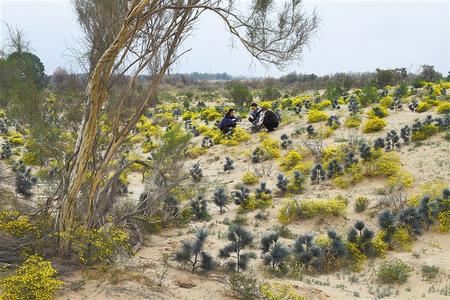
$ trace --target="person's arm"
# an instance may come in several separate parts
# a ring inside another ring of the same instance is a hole
[[[255,126],[259,126],[263,124],[264,119],[265,115],[265,112],[260,112],[259,114],[259,118],[255,125]]]

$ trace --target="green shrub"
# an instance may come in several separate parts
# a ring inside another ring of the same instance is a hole
[[[384,120],[380,118],[376,117],[372,118],[370,118],[364,125],[363,132],[366,133],[376,132],[381,130],[385,127],[387,126],[387,122]]]
[[[29,257],[22,265],[17,268],[13,274],[0,280],[0,291],[1,289],[0,299],[5,300],[44,300],[51,299],[54,293],[64,282],[54,279],[54,275],[58,272],[52,267],[50,262],[43,259],[42,257],[34,255]]]
[[[314,123],[324,121],[326,121],[328,118],[329,117],[327,113],[322,111],[316,110],[313,109],[308,112],[308,123]]]
[[[365,210],[368,206],[370,202],[370,201],[367,197],[361,196],[360,196],[355,199],[355,204],[354,208],[355,212],[359,213],[365,211]]]
[[[428,280],[432,280],[436,278],[439,274],[440,270],[438,266],[432,265],[423,265],[422,268],[422,275]]]
[[[260,289],[260,285],[256,276],[253,272],[247,273],[249,274],[238,272],[232,272],[228,277],[227,283],[234,295],[242,299],[256,299],[260,298],[260,294],[259,289]]]
[[[412,269],[409,265],[404,262],[400,260],[394,260],[383,263],[377,272],[377,276],[380,281],[384,283],[405,283],[411,275]]]

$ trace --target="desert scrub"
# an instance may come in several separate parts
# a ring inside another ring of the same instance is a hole
[[[370,204],[370,200],[366,197],[362,196],[360,196],[355,199],[355,201],[354,208],[355,212],[359,213],[365,211],[365,210],[368,206]]]
[[[294,150],[291,150],[281,159],[280,168],[283,171],[287,171],[291,170],[299,163],[303,160],[303,156],[298,152]]]
[[[446,101],[441,101],[436,108],[436,112],[440,114],[446,114],[450,113],[450,102]]]
[[[260,179],[258,176],[251,172],[247,171],[242,176],[242,183],[246,185],[253,185],[258,183]]]
[[[308,123],[315,123],[323,121],[326,121],[329,117],[329,115],[325,112],[319,110],[315,110],[313,109],[309,111],[308,112]]]
[[[361,117],[357,115],[355,115],[347,118],[344,122],[344,126],[348,128],[355,128],[360,126],[361,124]]]
[[[297,290],[294,286],[290,284],[272,283],[265,283],[260,286],[260,291],[262,299],[269,300],[306,300],[307,298],[299,294]]]
[[[34,255],[27,258],[25,262],[15,270],[13,274],[1,279],[0,280],[0,299],[9,300],[44,300],[51,299],[55,291],[59,289],[63,282],[54,278],[57,272],[52,266],[50,262],[45,260],[39,256]]]
[[[376,132],[381,130],[388,125],[386,121],[382,119],[377,117],[373,117],[366,121],[363,128],[363,132],[366,133]]]
[[[383,283],[397,283],[401,284],[406,282],[411,275],[412,269],[409,265],[404,262],[400,260],[390,260],[392,261],[385,262],[381,265],[377,273],[377,278]]]

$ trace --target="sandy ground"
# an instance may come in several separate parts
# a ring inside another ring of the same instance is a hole
[[[210,233],[205,249],[215,256],[226,241],[223,237],[227,230],[226,222],[235,218],[238,207],[231,203],[224,214],[219,214],[219,209],[211,202],[208,207],[213,219],[207,222],[193,222],[182,228],[165,230],[157,235],[148,236],[145,245],[134,257],[118,263],[118,267],[112,267],[104,272],[89,270],[80,271],[65,277],[66,285],[56,298],[61,299],[208,299],[229,299],[233,297],[226,285],[226,277],[218,272],[206,275],[194,274],[182,269],[176,262],[169,260],[167,264],[163,264],[163,256],[172,254],[179,248],[181,240],[191,238],[195,228],[206,226]],[[389,252],[387,258],[400,258],[412,266],[414,270],[407,283],[400,285],[385,285],[377,283],[375,273],[383,259],[368,261],[363,271],[356,273],[343,271],[317,276],[304,276],[303,280],[299,281],[273,277],[262,264],[258,247],[260,235],[277,225],[276,215],[283,198],[275,197],[273,207],[267,210],[269,217],[267,221],[259,221],[253,217],[257,212],[247,213],[247,226],[254,234],[255,246],[252,250],[258,254],[258,259],[252,260],[251,266],[261,281],[288,282],[297,287],[298,291],[309,299],[378,299],[385,295],[384,299],[449,299],[439,293],[445,288],[450,295],[450,241],[449,236],[432,231],[428,231],[415,242],[411,252]],[[230,191],[235,184],[241,183],[241,177],[244,172],[253,168],[252,163],[243,153],[253,150],[259,143],[255,134],[251,140],[233,148],[217,144],[203,156],[186,162],[187,169],[199,160],[203,168],[204,180],[215,185],[225,184]],[[411,172],[418,183],[438,179],[450,182],[450,144],[439,136],[435,136],[418,147],[411,145],[403,147],[399,152],[405,170]],[[358,214],[353,211],[353,200],[351,200],[345,217],[296,221],[288,227],[295,235],[312,231],[324,234],[330,228],[334,228],[340,232],[345,233],[355,220],[363,219],[370,228],[378,230],[376,215],[370,208],[364,213]],[[338,189],[326,183],[319,186],[308,185],[304,194],[292,196],[296,198],[328,198],[341,194],[349,199],[354,199],[358,195],[367,195],[374,205],[377,199],[376,190],[384,186],[385,180],[376,178],[372,180],[366,180],[346,190]],[[387,116],[388,127],[380,133],[362,135],[366,139],[371,140],[378,136],[385,135],[388,129],[397,129],[418,119],[424,119],[427,113],[419,114],[405,110]],[[292,134],[297,127],[306,126],[306,118],[293,117],[293,121],[279,128],[271,135],[278,140],[283,133]],[[421,269],[424,264],[436,265],[440,267],[441,273],[432,283],[422,279]],[[132,174],[129,178],[131,183],[129,187],[130,197],[136,199],[144,189],[140,175]],[[323,141],[328,145],[333,144],[338,139],[349,136],[350,130],[341,127],[331,136]],[[271,175],[261,178],[275,191],[276,177],[279,172],[278,164],[274,162]],[[223,159],[226,155],[232,157],[235,163],[235,169],[230,173],[216,172],[223,169]],[[302,145],[302,138],[293,138],[293,149]],[[344,108],[337,112],[329,110],[330,114],[348,114]],[[418,188],[410,188],[407,192],[410,196]],[[290,247],[295,240],[283,240]],[[109,280],[112,274],[116,274],[113,280]]]

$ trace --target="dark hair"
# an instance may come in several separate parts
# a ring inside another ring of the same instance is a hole
[[[227,111],[226,115],[230,115],[233,111],[234,113],[234,109],[232,108],[231,108]]]
[[[250,105],[253,107],[257,107],[258,106],[257,103],[254,102]]]

